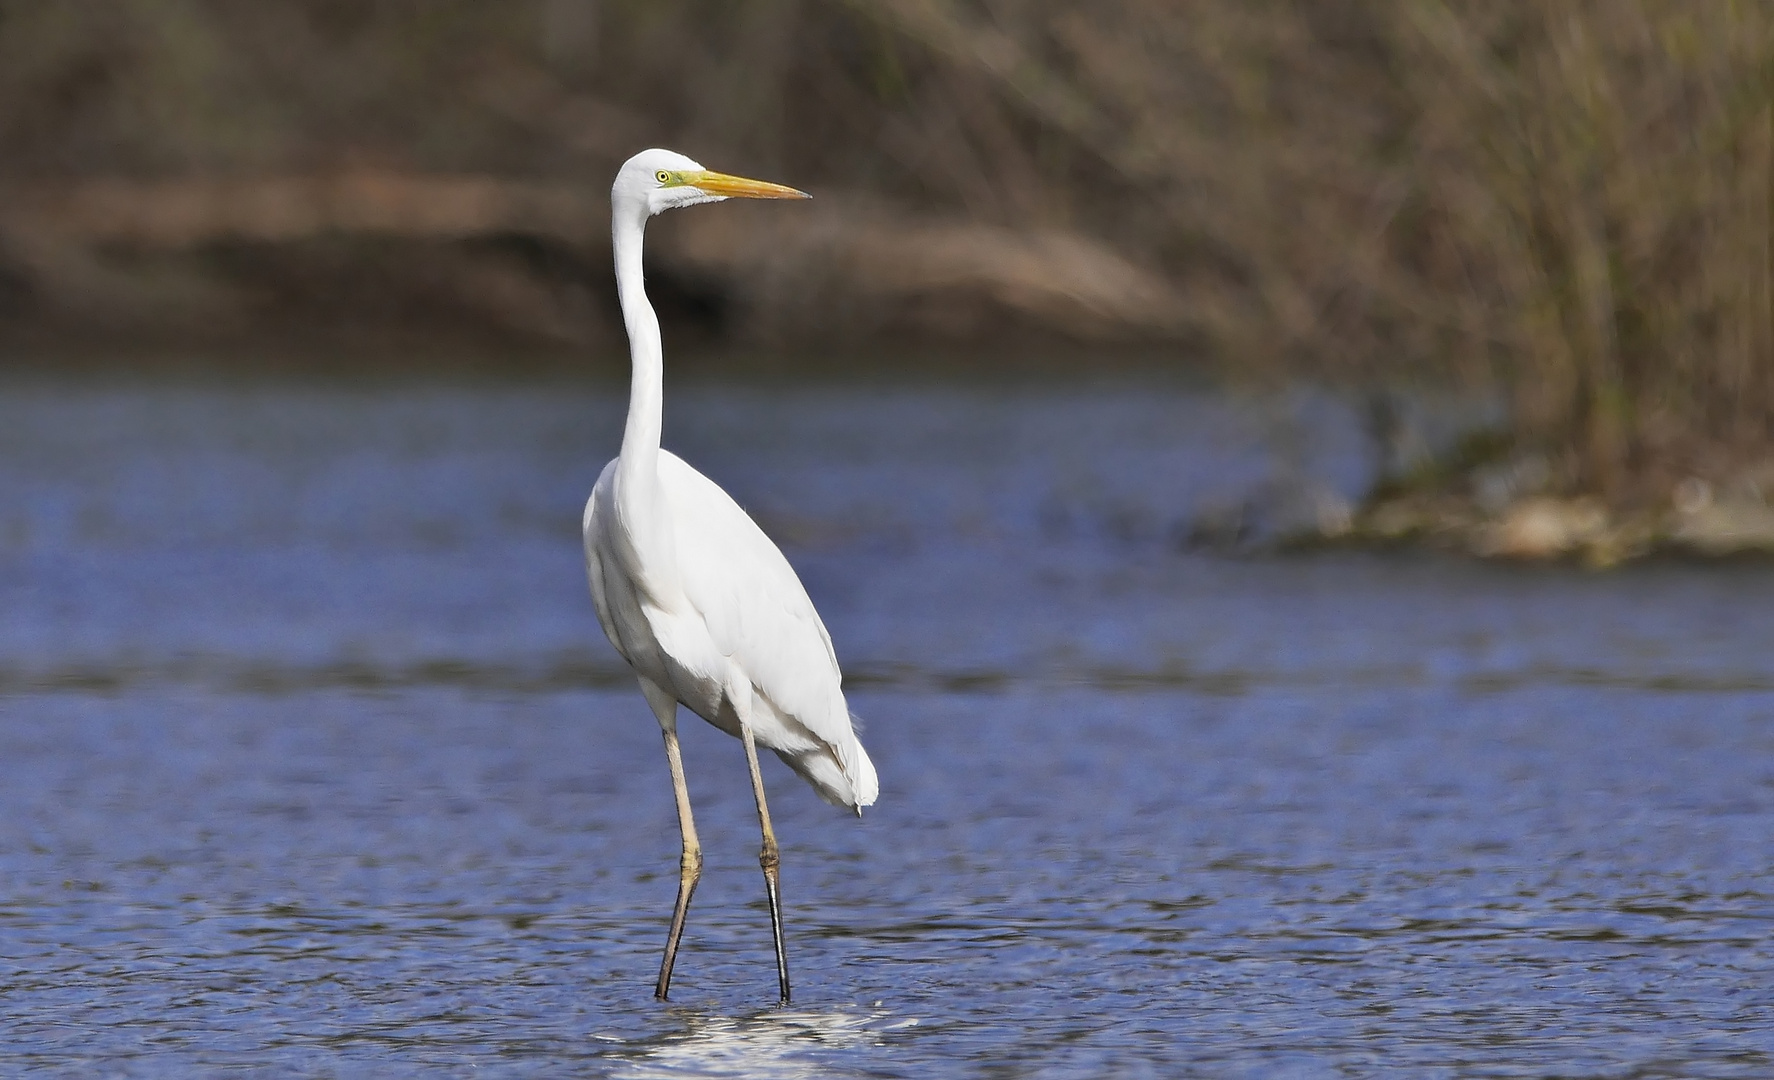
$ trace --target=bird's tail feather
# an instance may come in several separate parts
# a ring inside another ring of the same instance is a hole
[[[783,761],[810,783],[822,799],[834,805],[860,812],[861,808],[874,804],[878,795],[878,778],[872,762],[858,740],[851,739],[846,747],[834,748],[822,744],[818,748],[799,752],[776,751]]]
[[[859,813],[862,807],[874,804],[879,794],[878,777],[872,761],[859,740],[853,739],[851,743],[852,756],[845,764],[845,771],[851,782],[855,807]],[[852,714],[852,727],[860,727],[860,721]]]

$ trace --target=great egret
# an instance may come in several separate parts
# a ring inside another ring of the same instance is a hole
[[[618,293],[630,343],[633,370],[628,414],[620,454],[603,469],[585,509],[583,532],[590,588],[602,629],[638,675],[640,686],[662,729],[682,837],[679,890],[655,994],[665,1001],[687,911],[702,865],[677,736],[676,717],[680,703],[744,744],[762,835],[761,862],[768,896],[782,1003],[791,999],[780,910],[779,857],[758,765],[756,743],[773,750],[828,802],[857,811],[875,802],[878,790],[876,771],[853,730],[831,641],[803,586],[779,549],[721,488],[661,446],[663,358],[659,323],[644,291],[642,249],[646,220],[664,210],[731,198],[807,198],[796,189],[712,172],[679,153],[651,148],[625,162],[612,187],[612,231]]]

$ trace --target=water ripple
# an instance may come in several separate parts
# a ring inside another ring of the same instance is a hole
[[[1230,485],[1264,475],[1263,413],[1211,395],[1153,388],[688,388],[674,396],[667,438],[777,527],[832,629],[883,785],[883,799],[860,822],[834,814],[774,761],[765,762],[780,839],[796,1007],[778,1010],[750,791],[735,743],[701,724],[685,725],[685,753],[707,862],[669,1006],[650,999],[675,881],[679,841],[655,723],[597,630],[582,583],[576,511],[619,433],[622,396],[574,387],[89,387],[10,387],[0,407],[0,929],[0,1073],[81,1076],[295,1075],[1029,1077],[1766,1077],[1774,1069],[1774,674],[1774,572],[1658,564],[1608,576],[1358,554],[1229,561],[1176,550],[1171,526]],[[1309,457],[1334,473],[1361,455],[1328,404]]]

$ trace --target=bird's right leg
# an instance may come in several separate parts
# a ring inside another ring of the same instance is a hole
[[[643,692],[661,725],[673,785],[682,841],[679,887],[667,943],[655,991],[656,1000],[667,1000],[670,982],[690,903],[702,870],[702,853],[695,829],[676,727],[677,701],[671,694],[644,678],[641,682]]]

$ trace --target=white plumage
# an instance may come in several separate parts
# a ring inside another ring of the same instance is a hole
[[[749,689],[753,736],[804,777],[828,803],[857,810],[876,802],[877,773],[854,731],[841,686],[841,673],[827,630],[786,558],[743,510],[717,485],[674,454],[660,450],[655,471],[676,567],[644,556],[624,537],[616,492],[619,459],[607,464],[588,502],[584,522],[588,574],[599,619],[607,636],[638,674],[726,733],[742,736],[728,690],[743,685]]]
[[[732,197],[805,198],[795,189],[714,173],[678,153],[649,149],[625,162],[612,188],[612,227],[617,281],[633,362],[630,405],[620,454],[605,467],[586,506],[583,529],[588,575],[598,617],[607,637],[635,670],[665,739],[684,844],[678,898],[655,995],[665,999],[686,913],[702,864],[675,729],[679,703],[743,742],[764,838],[761,856],[772,914],[781,998],[788,1002],[789,986],[780,915],[778,855],[753,744],[773,750],[827,801],[861,812],[879,793],[876,772],[853,729],[831,640],[799,580],[780,550],[723,490],[659,444],[662,421],[662,351],[658,323],[644,290],[641,252],[646,220],[662,210]]]

